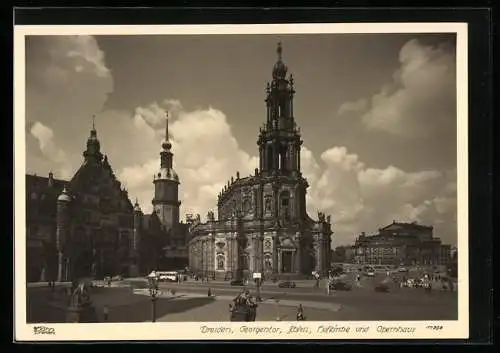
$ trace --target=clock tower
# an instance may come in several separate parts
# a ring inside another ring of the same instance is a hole
[[[173,160],[172,145],[169,140],[168,123],[168,113],[167,113],[165,137],[165,140],[162,144],[162,150],[160,153],[160,170],[155,174],[153,182],[155,187],[154,199],[152,200],[153,208],[161,223],[166,229],[171,229],[179,223],[179,208],[181,203],[178,198],[179,178],[173,167]]]

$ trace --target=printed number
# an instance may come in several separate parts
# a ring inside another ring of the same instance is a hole
[[[35,335],[44,334],[54,335],[55,333],[55,329],[44,326],[35,326],[33,329]]]
[[[425,327],[428,329],[433,330],[442,330],[443,328],[443,326],[434,325],[430,325]]]

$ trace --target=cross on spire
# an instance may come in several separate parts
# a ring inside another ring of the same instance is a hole
[[[282,49],[283,51],[282,47],[281,40],[279,40],[277,50],[278,56],[278,60],[280,60],[281,62],[282,56]]]
[[[166,141],[169,141],[169,129],[168,131],[169,123],[169,113],[170,112],[166,111],[166,132],[165,137]]]

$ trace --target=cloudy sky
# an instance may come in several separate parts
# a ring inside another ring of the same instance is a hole
[[[27,172],[46,176],[51,169],[57,178],[70,178],[80,165],[94,114],[103,152],[133,199],[137,198],[145,211],[150,211],[153,194],[152,178],[159,165],[159,154],[164,136],[165,110],[170,110],[175,167],[181,179],[182,213],[200,213],[203,219],[209,209],[215,209],[217,193],[237,170],[243,175],[251,173],[258,164],[256,140],[259,128],[265,119],[264,90],[277,57],[276,44],[281,39],[283,46],[283,58],[296,80],[295,115],[303,135],[302,169],[311,186],[308,195],[308,209],[312,217],[320,210],[332,215],[335,235],[333,246],[351,243],[362,230],[371,233],[392,220],[415,221],[435,226],[435,235],[452,244],[456,244],[456,101],[455,36],[446,34],[433,35],[397,34],[373,35],[348,34],[307,35],[106,36],[33,36],[26,39],[26,90]]]

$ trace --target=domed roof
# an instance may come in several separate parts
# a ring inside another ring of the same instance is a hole
[[[179,181],[179,178],[177,174],[174,169],[170,168],[161,168],[157,174],[155,175],[155,179],[158,180],[166,180]]]
[[[288,69],[286,65],[283,61],[279,60],[274,66],[273,68],[273,72],[272,74],[274,79],[285,79]]]
[[[64,202],[68,202],[72,201],[72,200],[67,191],[66,187],[65,186],[62,192],[59,196],[57,200],[60,201]]]
[[[139,204],[137,198],[134,205],[134,209],[132,209],[136,212],[142,212],[142,211]]]
[[[162,147],[163,149],[168,151],[169,150],[172,148],[172,145],[170,141],[165,141],[162,143]]]

